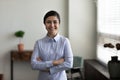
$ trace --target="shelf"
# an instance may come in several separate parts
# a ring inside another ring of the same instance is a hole
[[[11,80],[13,80],[13,78],[14,72],[13,74],[14,70],[13,72],[14,68],[14,61],[30,61],[31,59],[31,58],[33,51],[31,50],[25,50],[21,52],[19,52],[16,50],[12,50],[11,53],[11,57],[10,55],[11,59],[10,57],[11,61],[10,59],[11,63]]]
[[[84,80],[98,80],[96,79],[103,80],[110,80],[109,74],[107,69],[108,68],[101,64],[100,63],[99,61],[90,59],[89,61],[89,59],[84,61],[85,73],[85,77],[86,79]]]
[[[33,51],[31,50],[26,50],[22,52],[19,52],[15,50],[11,51],[11,59],[14,61],[30,61],[31,57]]]

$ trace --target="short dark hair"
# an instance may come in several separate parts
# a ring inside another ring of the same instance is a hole
[[[43,19],[44,25],[46,20],[49,16],[56,16],[58,19],[60,24],[60,16],[58,12],[52,10],[48,12],[47,12],[44,17],[44,21]]]

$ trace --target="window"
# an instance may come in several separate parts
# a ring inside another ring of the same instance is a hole
[[[104,43],[112,43],[114,45],[119,42],[120,44],[120,0],[98,0],[97,5],[98,11],[96,12],[98,12],[97,16],[98,20],[97,24],[98,28],[97,27],[98,36],[97,51],[97,59],[106,64],[107,64],[107,63],[111,58],[111,56],[116,55],[118,55],[120,58],[120,51],[117,51],[114,47],[114,49],[109,48],[105,48],[103,47]]]

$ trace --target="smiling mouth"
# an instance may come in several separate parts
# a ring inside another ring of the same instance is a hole
[[[53,30],[51,31],[55,30],[55,28],[51,28],[48,30]]]

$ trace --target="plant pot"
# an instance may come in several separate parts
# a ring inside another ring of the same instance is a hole
[[[24,44],[20,43],[19,45],[18,43],[18,51],[20,52],[24,51]]]
[[[118,56],[112,56],[110,61],[108,63],[108,69],[110,76],[111,79],[120,79],[120,61],[118,60]]]

